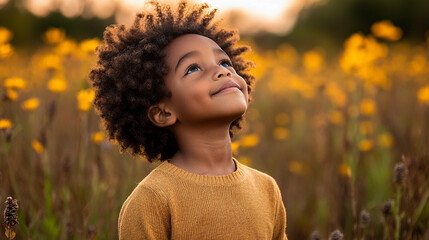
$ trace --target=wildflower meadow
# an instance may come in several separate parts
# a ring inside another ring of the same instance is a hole
[[[402,30],[388,20],[373,23],[369,34],[357,32],[347,37],[340,53],[328,52],[318,46],[302,51],[285,42],[270,50],[261,50],[251,38],[242,38],[242,44],[250,45],[253,50],[246,56],[256,63],[252,73],[256,78],[256,85],[244,127],[233,139],[232,147],[234,156],[242,163],[268,173],[276,179],[281,190],[287,213],[287,234],[290,239],[429,239],[429,35],[427,42],[413,43],[402,40]],[[26,50],[15,47],[11,42],[15,33],[0,25],[0,197],[4,211],[1,239],[117,239],[117,221],[120,207],[137,183],[160,163],[150,164],[144,159],[120,152],[116,143],[108,138],[103,129],[103,124],[92,106],[94,95],[88,80],[88,73],[95,64],[95,50],[102,40],[96,38],[77,41],[60,28],[51,28],[39,37],[45,43],[36,49]]]

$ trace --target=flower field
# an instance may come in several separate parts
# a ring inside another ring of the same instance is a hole
[[[371,34],[356,33],[347,38],[340,53],[330,53],[317,46],[304,52],[298,51],[294,46],[284,43],[270,50],[261,50],[249,39],[242,39],[243,44],[251,45],[253,50],[246,56],[255,62],[256,68],[252,69],[256,82],[244,129],[233,138],[232,146],[234,155],[240,162],[268,173],[276,179],[281,189],[287,212],[287,232],[289,239],[328,239],[332,231],[339,230],[346,239],[429,239],[429,35],[426,44],[401,41],[402,30],[386,20],[372,24]],[[92,106],[94,95],[87,76],[96,59],[94,52],[101,39],[73,40],[62,29],[52,28],[43,34],[44,45],[30,51],[16,48],[10,43],[14,33],[0,26],[0,196],[5,210],[4,231],[7,238],[24,239],[117,239],[117,220],[121,205],[134,188],[158,163],[150,164],[144,159],[120,152],[115,142],[108,139],[100,119]],[[9,196],[17,200],[16,208]],[[15,215],[19,224],[11,221]]]

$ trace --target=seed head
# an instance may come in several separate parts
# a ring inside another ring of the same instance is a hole
[[[13,132],[12,128],[8,128],[5,130],[6,142],[11,142]]]
[[[17,200],[12,198],[13,197],[8,197],[6,201],[5,200],[6,207],[4,211],[4,224],[10,227],[12,227],[17,224],[19,224],[17,220],[17,211],[19,207],[17,203]]]
[[[3,222],[6,226],[6,230],[5,234],[9,239],[13,239],[15,236],[15,231],[14,233],[13,228],[16,224],[20,224],[19,223],[17,219],[17,212],[19,207],[17,203],[17,200],[12,198],[13,197],[8,197],[6,201],[5,200],[6,207],[4,211],[4,222]]]
[[[88,228],[88,231],[89,239],[95,239],[96,235],[96,230],[94,226],[90,225]]]
[[[318,231],[313,231],[310,238],[312,240],[321,240],[321,237]]]
[[[383,204],[382,211],[383,214],[385,218],[386,217],[392,214],[391,207],[392,209],[392,204],[393,200],[389,200],[387,201]]]
[[[363,228],[364,228],[368,227],[370,220],[370,215],[366,210],[362,210],[360,214],[360,227]]]
[[[330,234],[329,240],[341,240],[343,239],[343,235],[338,229],[336,230]]]
[[[394,168],[394,180],[396,184],[401,184],[403,183],[406,176],[406,168],[404,164],[402,163],[397,163]]]

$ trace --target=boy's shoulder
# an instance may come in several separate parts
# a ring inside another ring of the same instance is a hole
[[[245,168],[247,172],[248,170],[250,177],[251,175],[250,179],[252,179],[256,182],[259,182],[260,184],[269,185],[274,187],[278,187],[276,180],[270,175],[269,174],[259,170],[246,165],[242,164],[243,168]]]

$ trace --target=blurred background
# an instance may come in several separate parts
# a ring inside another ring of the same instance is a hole
[[[242,44],[251,45],[252,51],[246,56],[257,64],[252,72],[256,78],[256,86],[244,129],[235,136],[232,144],[234,155],[240,162],[270,174],[278,181],[287,211],[287,232],[289,239],[334,239],[341,232],[345,239],[429,239],[429,62],[429,1],[407,0],[298,0],[234,1],[203,1],[220,10],[218,17],[227,26],[239,29]],[[116,144],[106,138],[101,121],[91,105],[94,95],[89,85],[87,75],[96,62],[95,47],[101,43],[103,31],[108,25],[117,23],[130,24],[136,11],[150,8],[143,0],[0,0],[0,199],[5,202],[3,231],[7,238],[26,239],[117,239],[117,219],[121,205],[134,188],[158,163],[150,164],[143,159],[120,153]],[[178,1],[161,1],[174,4]]]

